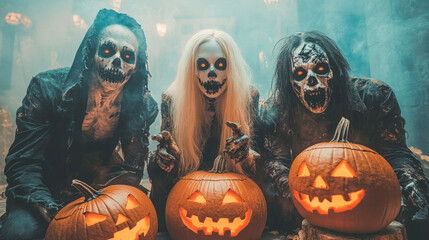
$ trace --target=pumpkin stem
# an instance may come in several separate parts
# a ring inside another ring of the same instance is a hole
[[[349,130],[350,122],[349,120],[343,117],[342,117],[338,125],[337,126],[333,139],[332,138],[331,142],[347,142],[348,134]]]
[[[223,152],[222,154],[218,155],[214,162],[213,167],[209,172],[218,173],[222,173],[226,172],[227,158]]]
[[[89,201],[98,197],[102,192],[103,191],[97,191],[86,183],[76,179],[73,179],[72,182],[71,186],[72,186],[76,189],[85,197],[85,201]]]

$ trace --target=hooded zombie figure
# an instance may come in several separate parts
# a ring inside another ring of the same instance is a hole
[[[405,224],[411,240],[421,236],[429,224],[428,217],[429,183],[422,171],[421,164],[407,147],[405,141],[404,121],[396,98],[391,88],[382,82],[371,79],[348,77],[349,65],[334,41],[319,32],[295,33],[284,39],[277,60],[273,94],[262,106],[260,120],[255,127],[255,136],[261,155],[261,159],[265,159],[265,165],[260,168],[265,170],[265,179],[260,185],[265,193],[268,207],[268,225],[290,231],[301,224],[301,219],[292,203],[288,182],[289,169],[294,158],[305,149],[316,143],[330,141],[335,131],[337,124],[343,116],[351,120],[348,141],[370,147],[382,155],[393,167],[402,189],[402,207],[397,220]]]
[[[32,79],[21,106],[17,111],[17,125],[16,136],[6,159],[5,173],[8,184],[6,191],[7,199],[7,212],[1,219],[0,239],[43,239],[48,223],[61,207],[80,196],[70,187],[72,179],[77,178],[98,188],[111,184],[126,184],[138,187],[143,173],[144,163],[148,153],[148,137],[149,127],[156,118],[158,111],[157,104],[150,95],[148,89],[147,47],[144,33],[139,24],[131,17],[111,10],[104,9],[99,12],[80,45],[71,68],[64,68],[41,73]],[[116,153],[119,146],[122,150],[123,157]]]
[[[258,105],[259,93],[250,83],[250,73],[249,68],[241,55],[239,48],[231,37],[225,32],[210,29],[198,32],[187,43],[178,65],[178,72],[175,80],[163,94],[161,107],[162,119],[161,134],[156,135],[152,138],[160,142],[157,151],[151,159],[148,165],[148,172],[152,182],[151,198],[157,211],[160,230],[165,230],[165,207],[168,194],[178,178],[197,170],[210,170],[216,157],[225,151],[235,164],[232,170],[248,174],[252,174],[254,170],[254,157],[258,155],[249,148],[249,138],[251,134],[252,124],[256,117]],[[227,126],[226,121],[231,121]]]

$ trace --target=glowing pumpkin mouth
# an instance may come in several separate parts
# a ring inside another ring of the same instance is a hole
[[[129,239],[134,240],[138,240],[141,235],[143,234],[144,238],[146,236],[149,230],[150,226],[150,218],[148,215],[139,221],[137,223],[134,228],[131,229],[128,227],[114,233],[114,237],[107,240],[127,240]]]
[[[332,195],[331,200],[325,199],[321,202],[317,196],[310,199],[309,195],[300,193],[292,188],[292,193],[296,200],[308,211],[312,213],[315,209],[321,214],[328,214],[329,209],[332,209],[336,213],[347,211],[352,209],[359,204],[364,197],[366,191],[362,189],[348,194],[349,199],[348,201],[340,194],[336,195]]]
[[[187,217],[187,210],[181,207],[179,209],[181,219],[185,226],[197,234],[199,230],[203,230],[205,235],[212,235],[212,232],[217,232],[219,236],[223,236],[227,230],[230,230],[230,236],[233,237],[237,236],[241,230],[242,230],[249,224],[252,214],[252,209],[249,208],[245,214],[244,220],[239,217],[234,218],[232,222],[227,218],[221,218],[215,223],[212,218],[206,217],[202,223],[195,214],[190,217]]]

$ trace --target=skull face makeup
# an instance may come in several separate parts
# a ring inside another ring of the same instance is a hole
[[[138,44],[136,36],[127,28],[121,25],[116,24],[106,27],[101,33],[97,51],[94,60],[95,61],[94,68],[95,72],[98,76],[99,81],[103,87],[111,90],[116,89],[124,85],[128,81],[136,66]]]
[[[323,113],[327,108],[332,92],[332,83],[333,73],[330,67],[328,58],[326,52],[318,45],[314,43],[303,42],[300,46],[297,47],[293,53],[293,59],[292,68],[293,74],[292,85],[295,93],[303,105],[309,110],[314,113]]]
[[[200,45],[197,56],[197,71],[198,85],[202,93],[206,96],[210,98],[215,98],[219,96],[223,93],[226,88],[225,84],[227,79],[227,74],[226,72],[227,64],[225,56],[220,46],[216,41],[212,39]]]

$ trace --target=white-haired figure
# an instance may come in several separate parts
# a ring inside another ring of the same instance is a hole
[[[250,149],[249,144],[253,123],[256,118],[259,96],[257,89],[250,84],[251,76],[250,70],[243,58],[237,45],[230,35],[222,31],[209,29],[196,33],[187,43],[180,59],[177,74],[174,81],[163,94],[161,111],[162,117],[161,134],[154,135],[153,139],[159,141],[156,153],[151,159],[147,169],[152,182],[151,198],[155,206],[159,219],[160,230],[165,230],[165,206],[168,194],[178,178],[197,170],[211,170],[215,158],[224,151],[232,161],[234,171],[250,174],[254,173],[255,169],[254,157],[258,154]]]

